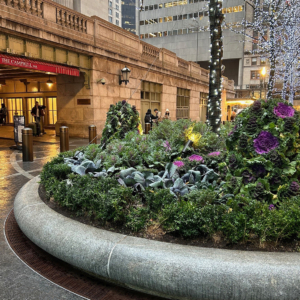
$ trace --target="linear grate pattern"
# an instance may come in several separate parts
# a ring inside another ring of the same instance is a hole
[[[13,209],[7,218],[5,226],[5,233],[9,244],[18,257],[30,267],[38,273],[52,282],[76,294],[89,299],[94,300],[162,300],[162,298],[144,294],[110,284],[98,279],[91,277],[56,258],[39,248],[26,237],[20,229],[15,219]]]

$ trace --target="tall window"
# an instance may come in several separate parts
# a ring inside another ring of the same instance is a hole
[[[251,71],[251,80],[259,80],[260,78],[260,74],[259,70],[254,70],[256,71]]]
[[[199,106],[200,112],[199,110],[200,114],[200,120],[201,122],[205,122],[207,118],[207,113],[208,99],[208,95],[210,94],[206,93],[200,92],[200,108]]]
[[[143,127],[144,129],[144,121],[145,115],[148,109],[151,109],[153,115],[154,113],[154,109],[157,108],[160,112],[160,108],[162,89],[162,85],[157,83],[142,81],[141,88],[141,119]]]
[[[47,106],[48,114],[48,124],[51,125],[55,125],[57,121],[57,99],[56,97],[52,97],[47,99],[48,101],[48,108]]]
[[[23,107],[22,98],[8,98],[7,101],[8,119],[6,122],[9,123],[13,123],[13,117],[17,112],[19,116],[23,115]]]
[[[189,108],[190,94],[190,90],[179,88],[177,88],[177,98],[176,117],[178,119],[187,119],[189,118],[189,114],[190,106]]]

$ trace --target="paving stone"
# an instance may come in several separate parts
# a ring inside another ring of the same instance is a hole
[[[0,139],[0,178],[2,178],[0,181],[0,299],[3,300],[62,300],[60,299],[74,300],[83,299],[53,284],[36,273],[29,268],[22,262],[15,255],[7,244],[3,232],[5,219],[10,211],[13,207],[13,202],[16,195],[22,186],[30,180],[21,174],[17,176],[18,172],[13,166],[10,161],[11,156],[15,150],[8,149],[15,144],[12,140]],[[34,142],[34,158],[40,158],[32,163],[22,161],[22,153],[19,151],[14,153],[19,167],[26,171],[41,169],[43,165],[58,153],[58,145],[54,144]],[[74,147],[81,145],[87,144],[87,140],[74,140]],[[34,177],[37,176],[41,171],[28,173]],[[50,137],[52,140],[57,142],[57,138]]]

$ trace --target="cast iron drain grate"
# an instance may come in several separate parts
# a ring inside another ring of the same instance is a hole
[[[129,299],[134,300],[161,300],[163,299],[155,296],[147,295],[120,287],[112,285],[101,280],[90,277],[84,273],[77,270],[71,266],[54,257],[38,247],[27,238],[20,229],[15,219],[13,209],[7,217],[5,228],[5,233],[9,244],[18,257],[30,267],[38,273],[52,282],[74,293],[86,298],[93,300],[125,300]]]

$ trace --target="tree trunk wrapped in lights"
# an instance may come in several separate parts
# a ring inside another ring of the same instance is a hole
[[[218,132],[220,129],[221,120],[222,82],[222,63],[223,51],[222,28],[222,24],[224,17],[222,13],[222,4],[223,0],[210,0],[209,9],[210,30],[211,38],[211,46],[210,69],[209,91],[208,112],[208,123],[212,128],[213,132]]]

